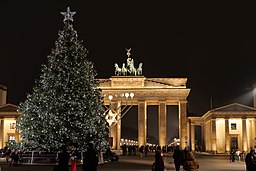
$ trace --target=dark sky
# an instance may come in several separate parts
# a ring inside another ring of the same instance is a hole
[[[115,3],[111,1],[102,2],[70,1],[62,1],[45,0],[43,1],[20,1],[2,2],[1,8],[0,47],[0,82],[8,87],[8,103],[18,104],[26,98],[27,93],[31,92],[35,80],[39,78],[41,65],[46,62],[46,57],[51,51],[58,36],[58,30],[62,29],[63,23],[63,17],[60,12],[65,11],[68,6],[77,13],[74,17],[74,26],[78,33],[80,40],[84,40],[84,45],[89,51],[89,57],[98,73],[98,78],[108,78],[114,75],[114,63],[120,64],[125,62],[127,58],[125,48],[132,48],[131,53],[136,65],[143,62],[143,73],[145,77],[184,77],[188,78],[187,87],[192,89],[188,98],[189,104],[189,112],[195,114],[202,114],[210,109],[210,98],[212,98],[212,104],[214,108],[236,102],[252,106],[252,88],[256,80],[256,24],[256,14],[255,3],[248,1],[227,0],[223,1],[193,1],[167,4],[162,2],[147,3],[128,1]]]

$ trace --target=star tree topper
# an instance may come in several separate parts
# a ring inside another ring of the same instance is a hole
[[[73,22],[74,20],[73,19],[73,15],[77,14],[75,13],[77,12],[72,12],[70,11],[70,7],[67,7],[67,12],[61,12],[61,13],[64,17],[63,22],[66,22],[64,21],[69,20]]]

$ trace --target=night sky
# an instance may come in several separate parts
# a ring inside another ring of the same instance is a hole
[[[84,41],[84,45],[89,51],[89,59],[93,62],[99,78],[108,78],[114,75],[114,63],[123,64],[127,59],[125,48],[132,48],[131,52],[136,66],[141,62],[143,63],[143,73],[145,77],[188,78],[187,87],[192,89],[188,98],[189,106],[189,115],[201,115],[208,111],[211,107],[210,99],[212,98],[212,107],[216,108],[236,102],[246,105],[252,106],[252,92],[253,86],[256,82],[256,24],[256,3],[249,1],[237,1],[233,0],[217,1],[181,1],[174,3],[153,2],[153,3],[141,1],[137,2],[129,1],[124,1],[116,3],[112,1],[100,2],[87,2],[83,0],[75,1],[65,1],[61,0],[55,1],[45,0],[40,2],[33,1],[2,2],[1,8],[0,47],[0,83],[8,87],[8,102],[17,105],[26,98],[27,93],[31,93],[35,80],[39,78],[42,63],[46,63],[46,57],[51,51],[58,36],[58,32],[63,26],[63,17],[60,13],[70,6],[71,11],[76,11],[73,24],[78,33],[79,39]]]

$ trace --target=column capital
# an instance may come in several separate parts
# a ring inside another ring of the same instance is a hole
[[[240,117],[243,119],[247,119],[247,117],[245,116]]]
[[[231,117],[227,115],[223,118],[225,118],[225,120],[231,119],[229,118]]]

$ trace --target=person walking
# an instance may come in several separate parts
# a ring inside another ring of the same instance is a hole
[[[145,145],[144,152],[145,155],[143,156],[147,157],[149,150],[149,146],[147,145]]]
[[[71,147],[70,157],[71,155],[70,159],[71,169],[71,171],[77,171],[77,166],[76,168],[77,163],[77,159],[78,155],[77,146],[76,144],[72,144]]]
[[[180,149],[179,145],[177,145],[174,150],[173,156],[174,162],[175,167],[176,171],[180,171],[180,166],[184,164],[183,163],[185,159],[184,152],[181,150]]]
[[[11,162],[10,162],[9,166],[13,166],[11,165],[16,166],[18,165],[19,156],[18,155],[18,150],[15,150],[15,148],[10,157],[11,158]]]
[[[96,150],[94,148],[92,143],[88,143],[87,146],[87,150],[84,154],[83,163],[83,171],[97,171],[98,163],[98,158]]]
[[[152,171],[164,171],[164,162],[162,157],[161,152],[156,152],[155,155],[155,160],[152,166]]]
[[[255,171],[256,169],[256,155],[255,150],[252,150],[248,153],[247,154],[245,158],[246,170],[247,171]]]
[[[63,145],[60,147],[60,151],[57,157],[57,159],[58,165],[54,166],[54,171],[68,171],[69,169],[69,160],[70,158],[69,153],[68,153],[65,145]]]
[[[144,148],[143,144],[142,147],[141,145],[139,149],[140,155],[140,157],[143,157]]]
[[[184,163],[183,168],[185,171],[198,171],[199,167],[199,163],[198,162],[195,158],[194,154],[192,152],[188,152],[187,154],[187,158]]]

